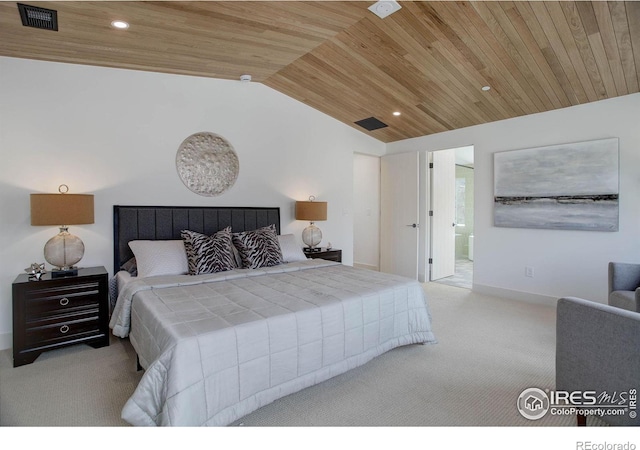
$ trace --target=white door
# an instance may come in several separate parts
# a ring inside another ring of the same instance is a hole
[[[455,271],[455,149],[436,151],[432,153],[433,166],[431,170],[431,209],[432,213],[431,222],[431,273],[430,280],[436,280],[454,275]]]
[[[419,156],[417,152],[405,153],[385,156],[381,158],[381,214],[380,271],[404,276],[414,279],[418,279],[418,228],[419,206],[418,202],[419,164]]]

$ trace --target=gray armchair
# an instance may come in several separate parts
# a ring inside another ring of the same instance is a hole
[[[632,311],[640,312],[640,264],[612,262],[610,262],[608,268],[608,289],[609,293],[608,300],[609,305]]]
[[[557,306],[556,337],[556,390],[572,392],[590,390],[599,393],[605,392],[609,394],[636,391],[636,395],[640,394],[640,313],[630,311],[607,305],[572,297],[559,299]],[[631,413],[633,405],[627,400],[628,410],[622,415],[599,417],[604,421],[612,425],[640,425],[640,417]],[[586,417],[578,415],[578,425],[586,425]],[[636,402],[636,412],[640,414],[640,402]]]

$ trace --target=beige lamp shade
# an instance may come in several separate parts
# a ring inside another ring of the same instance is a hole
[[[327,220],[327,202],[305,201],[296,201],[295,218],[297,220],[305,220],[313,222],[316,221],[323,221]]]
[[[58,226],[67,225],[94,224],[94,196],[90,194],[60,194],[31,194],[31,225],[53,225]]]

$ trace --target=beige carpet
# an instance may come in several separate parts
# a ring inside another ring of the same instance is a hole
[[[468,290],[434,283],[425,284],[433,319],[433,328],[439,343],[434,345],[414,345],[392,350],[362,367],[272,403],[238,421],[233,425],[256,426],[573,426],[574,418],[549,416],[534,422],[521,417],[516,408],[516,401],[522,390],[529,387],[554,388],[555,307],[524,303],[475,294]],[[120,418],[121,408],[134,389],[142,373],[135,370],[135,355],[128,341],[113,338],[110,347],[95,349],[82,345],[45,353],[30,365],[13,369],[10,350],[0,351],[0,426],[127,426]]]
[[[12,357],[10,349],[0,353],[0,426],[124,426],[128,425],[119,417],[122,407],[137,385],[142,373],[135,370],[135,353],[127,340],[112,338],[110,346],[97,349],[84,345],[79,345],[43,353],[33,364],[12,368]]]

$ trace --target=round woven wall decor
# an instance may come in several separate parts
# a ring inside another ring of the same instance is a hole
[[[221,136],[208,132],[198,132],[185,139],[179,147],[176,157],[176,166],[178,174],[185,186],[193,192],[203,196],[217,196],[229,189],[236,181],[239,171],[239,160],[231,144]]]

